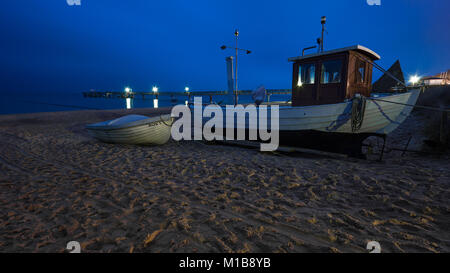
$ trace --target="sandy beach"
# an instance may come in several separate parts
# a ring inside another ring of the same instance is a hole
[[[90,137],[84,128],[85,124],[107,120],[131,113],[150,115],[171,111],[166,109],[149,109],[59,112],[0,116],[0,252],[64,252],[68,241],[79,241],[84,252],[366,252],[367,241],[379,241],[383,252],[450,252],[450,183],[449,156],[421,155],[394,151],[386,154],[383,162],[303,153],[263,153],[253,149],[208,143],[200,141],[169,142],[161,146],[139,146],[102,143]],[[388,145],[402,148],[418,123],[409,121],[405,123],[388,138]],[[421,139],[412,138],[410,149],[420,145]]]

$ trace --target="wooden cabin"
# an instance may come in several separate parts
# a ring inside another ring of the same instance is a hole
[[[380,56],[371,50],[359,45],[344,48],[289,58],[293,63],[292,92],[292,106],[300,106],[338,103],[351,98],[357,93],[366,96],[370,96],[372,77],[372,66],[371,62],[380,59]]]

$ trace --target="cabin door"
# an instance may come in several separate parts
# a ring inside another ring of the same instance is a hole
[[[312,105],[316,104],[317,88],[317,84],[318,79],[316,71],[317,71],[317,62],[310,62],[308,63],[298,63],[294,64],[293,74],[292,95],[292,105],[295,106]]]
[[[343,75],[344,67],[344,57],[332,58],[334,59],[323,60],[319,61],[319,79],[318,90],[316,94],[316,99],[318,102],[318,104],[326,104],[342,102],[345,94],[344,81]]]

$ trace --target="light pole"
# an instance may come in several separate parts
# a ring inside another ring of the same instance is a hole
[[[126,94],[125,98],[126,102],[126,109],[131,109],[132,107],[132,101],[130,97],[130,94],[128,93],[132,92],[132,89],[131,88],[127,86],[124,90]]]
[[[224,50],[228,48],[233,49],[235,49],[235,84],[234,88],[235,94],[235,106],[238,102],[238,93],[237,95],[238,89],[238,79],[237,75],[238,65],[238,54],[239,50],[244,51],[247,53],[245,54],[250,54],[251,52],[250,50],[238,48],[238,41],[239,31],[236,29],[234,34],[236,38],[235,43],[235,47],[231,47],[223,45],[222,47],[221,45],[221,49]]]

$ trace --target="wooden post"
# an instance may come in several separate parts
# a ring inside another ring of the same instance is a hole
[[[447,134],[448,130],[447,125],[447,111],[442,111],[441,114],[440,132],[440,143],[442,144],[446,144],[447,140]],[[445,109],[443,108],[442,108],[443,110]]]

